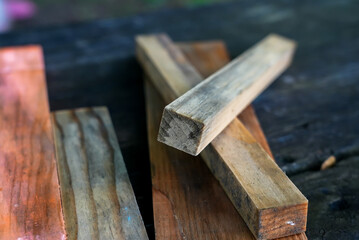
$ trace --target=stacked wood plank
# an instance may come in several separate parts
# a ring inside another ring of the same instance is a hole
[[[307,200],[291,182],[255,140],[238,119],[232,122],[203,152],[202,156],[212,172],[219,181],[234,205],[256,238],[276,238],[291,235],[305,231],[307,208]],[[137,38],[137,55],[140,61],[164,99],[169,102],[201,81],[201,77],[188,62],[183,55],[165,35],[143,36]]]
[[[14,239],[107,239],[148,239],[121,154],[107,108],[91,108],[61,111],[53,113],[51,122],[47,98],[42,51],[37,45],[27,47],[0,49],[0,214],[0,238],[5,240]],[[57,170],[56,168],[55,153],[52,126],[54,130],[57,158]]]
[[[273,161],[271,152],[252,107],[247,105],[290,64],[295,44],[291,41],[275,35],[270,36],[227,65],[229,59],[223,43],[219,42],[184,44],[174,45],[166,35],[150,35],[137,37],[137,56],[147,73],[145,84],[153,195],[154,219],[157,239],[270,239],[278,238],[293,239],[306,239],[305,233],[308,201]],[[107,108],[101,107],[58,111],[50,115],[48,104],[41,46],[0,49],[0,239],[148,239]],[[159,132],[159,140],[193,155],[201,153],[201,157],[192,156],[160,143],[155,139]],[[237,119],[237,113],[244,111]]]

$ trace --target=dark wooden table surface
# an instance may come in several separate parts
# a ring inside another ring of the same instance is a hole
[[[243,0],[238,3],[229,3],[195,9],[169,10],[126,18],[98,21],[80,24],[25,30],[2,35],[0,39],[0,46],[18,45],[33,43],[42,44],[45,52],[50,103],[52,110],[90,106],[105,105],[109,107],[130,176],[148,232],[153,238],[153,229],[150,172],[146,132],[142,72],[134,56],[134,35],[142,33],[166,32],[176,41],[224,39],[233,58],[271,32],[275,32],[296,40],[299,46],[293,65],[267,90],[253,102],[276,159],[279,164],[308,198],[310,203],[307,236],[311,239],[359,239],[359,149],[359,64],[359,2],[352,0],[335,1],[331,0],[303,1],[288,0],[260,1]],[[340,161],[331,169],[319,171],[320,163],[331,154],[336,155]]]

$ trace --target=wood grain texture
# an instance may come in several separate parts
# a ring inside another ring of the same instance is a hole
[[[150,154],[152,181],[153,208],[154,214],[155,235],[157,240],[175,240],[194,239],[198,240],[217,239],[229,240],[240,239],[255,239],[243,220],[217,181],[199,156],[195,157],[172,148],[156,140],[159,124],[165,104],[151,83],[147,80],[146,89],[146,96],[148,128],[148,135]]]
[[[225,65],[229,62],[229,57],[224,43],[220,41],[213,41],[211,42],[196,42],[189,44],[183,43],[175,44],[180,48],[182,52],[188,60],[202,76],[206,77],[211,75],[211,74]],[[273,155],[271,151],[268,143],[257,117],[253,107],[249,104],[238,116],[238,118],[251,133],[253,136],[268,154],[274,159]]]
[[[154,219],[156,238],[158,240],[196,239],[200,240],[215,239],[255,239],[219,184],[200,157],[194,157],[163,144],[156,140],[160,120],[165,103],[148,79],[145,86],[146,94],[148,135],[150,155],[152,179]],[[225,64],[228,58],[222,43],[218,42],[181,45],[181,49],[185,52],[187,57],[192,57],[191,61],[197,68],[201,64],[201,73],[208,75]],[[219,54],[224,55],[221,59]]]
[[[229,57],[224,43],[220,41],[216,42],[203,42],[188,44],[177,44],[187,59],[198,71],[203,77],[206,77],[229,62]],[[250,105],[241,112],[238,118],[268,154],[274,159],[268,143],[257,117],[253,107]],[[231,226],[231,224],[237,225],[244,223],[243,219],[240,220],[236,217],[228,217],[228,222],[224,222],[223,219],[215,218],[226,226],[220,226],[222,230],[227,226]],[[305,233],[300,233],[295,235],[279,238],[282,240],[307,240]],[[235,229],[241,231],[239,234],[241,239],[252,239],[253,235],[245,231],[243,227]],[[227,204],[231,204],[227,197],[226,200],[214,199],[212,194],[208,193],[208,199],[214,203],[218,201],[224,206]],[[214,180],[213,175],[209,177],[204,177],[205,181],[210,183]],[[230,236],[226,236],[220,239],[229,239],[234,236],[231,234]],[[219,216],[214,212],[212,217]],[[216,183],[218,185],[217,180]]]
[[[203,161],[200,156],[195,157],[176,150],[157,141],[158,125],[160,121],[162,113],[161,109],[166,105],[151,83],[147,79],[145,88],[146,88],[148,131],[152,179],[152,189],[155,232],[157,240],[169,240],[196,239],[200,240],[215,239],[232,240],[236,239],[249,240],[254,240],[255,238],[240,215],[237,213],[235,208],[221,187],[219,183],[211,173]],[[282,240],[306,240],[307,238],[304,232],[296,235],[280,238]],[[253,126],[248,115],[243,123]],[[255,128],[249,129],[254,132],[258,132],[262,130]],[[266,142],[266,138],[257,140],[262,142]],[[209,50],[214,50],[211,46]],[[256,115],[252,115],[253,120]]]
[[[135,240],[148,239],[128,176],[127,172],[112,123],[107,108],[102,107],[86,108],[73,110],[57,111],[52,114],[52,121],[54,126],[56,149],[65,221],[69,240],[84,239],[131,239]]]
[[[148,79],[145,86],[146,94],[147,115],[148,125],[148,136],[150,147],[150,155],[153,190],[153,202],[156,239],[160,240],[167,239],[255,239],[243,220],[235,209],[218,182],[210,172],[200,157],[194,157],[162,144],[155,140],[158,130],[158,126],[165,103]],[[186,57],[199,71],[203,76],[207,76],[228,62],[229,57],[222,42],[202,42],[204,43],[177,44]],[[271,155],[268,144],[256,116],[253,108],[249,105],[239,116],[243,123],[266,150]],[[287,240],[303,240],[307,239],[304,233],[283,238]],[[203,224],[203,219],[207,220]]]
[[[0,50],[0,239],[65,239],[66,235],[64,226],[57,172],[56,167],[54,146],[47,95],[42,50],[40,46],[25,46],[27,47],[6,48]]]
[[[133,39],[136,33],[146,33],[162,31],[170,33],[171,38],[179,40],[212,39],[220,37],[227,44],[230,56],[236,56],[273,30],[297,40],[300,46],[296,52],[295,63],[254,102],[255,109],[279,166],[299,164],[308,160],[308,153],[313,161],[320,159],[319,164],[302,169],[302,174],[296,173],[291,179],[306,196],[310,198],[307,233],[309,239],[320,239],[324,236],[327,240],[352,239],[359,235],[359,210],[358,206],[359,192],[359,162],[347,156],[331,169],[319,171],[321,161],[357,141],[359,134],[359,73],[358,69],[359,31],[352,31],[359,28],[359,5],[356,0],[343,1],[331,0],[303,1],[263,0],[256,1],[246,0],[188,9],[173,9],[128,17],[91,21],[81,24],[70,24],[12,32],[1,35],[0,46],[17,45],[37,42],[44,46],[46,55],[47,80],[50,102],[50,108],[56,110],[95,105],[105,105],[109,108],[130,177],[145,224],[149,232],[153,230],[152,198],[147,160],[147,135],[145,119],[143,87],[143,74],[134,58],[135,45]],[[333,209],[333,205],[346,207]]]
[[[212,75],[168,105],[164,110],[158,136],[158,140],[168,145],[196,156],[251,102],[279,75],[288,67],[292,59],[296,44],[292,41],[276,35],[271,34]]]
[[[305,231],[307,211],[307,200],[279,168],[265,151],[254,139],[239,120],[235,119],[228,127],[228,131],[224,131],[201,155],[211,171],[219,181],[234,205],[256,238],[277,238],[300,233]],[[152,69],[148,73],[155,84],[159,86],[161,81],[167,81],[165,76],[169,76],[168,82],[179,80],[183,86],[190,86],[202,80],[197,78],[198,74],[179,49],[175,47],[169,38],[163,35],[137,37],[137,49],[138,57],[145,69]],[[276,216],[271,221],[267,221],[271,213],[270,209],[276,211]],[[164,53],[159,60],[156,54],[162,51]],[[167,93],[162,93],[163,98],[171,96]],[[194,72],[183,79],[189,71]],[[151,76],[151,71],[159,73]],[[159,92],[163,92],[163,88],[157,88]],[[152,39],[147,46],[147,39]],[[147,63],[155,59],[151,64]],[[186,73],[180,69],[186,69]],[[221,151],[225,147],[227,151]]]

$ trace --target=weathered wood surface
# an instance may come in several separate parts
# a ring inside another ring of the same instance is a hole
[[[191,44],[181,43],[176,44],[180,49],[187,59],[203,77],[210,76],[213,72],[227,64],[230,59],[225,45],[222,41],[214,41],[210,42],[192,42]],[[238,117],[256,140],[271,157],[274,158],[266,138],[261,127],[254,110],[252,105],[250,105],[244,109]]]
[[[149,82],[146,86],[148,123],[148,131],[152,178],[152,188],[155,232],[156,239],[161,240],[200,239],[237,239],[241,237],[244,239],[255,239],[250,231],[219,184],[208,169],[200,157],[195,157],[167,146],[157,141],[158,128],[162,113],[162,109],[166,106],[163,101],[152,85]]]
[[[225,45],[223,41],[209,41],[205,42],[193,42],[189,44],[187,43],[178,43],[176,44],[180,49],[186,58],[195,68],[199,72],[201,76],[206,77],[210,76],[213,72],[227,64],[230,59]],[[273,158],[273,156],[266,138],[261,127],[254,110],[252,105],[247,106],[238,117],[239,119],[251,133],[255,139],[256,139],[269,155]]]
[[[105,105],[109,107],[131,182],[148,232],[153,234],[153,223],[151,181],[148,159],[146,122],[142,80],[143,74],[134,56],[135,43],[133,40],[135,35],[144,33],[165,32],[175,41],[187,41],[217,39],[223,39],[226,43],[231,56],[237,56],[272,31],[298,41],[298,47],[294,61],[288,70],[254,101],[254,107],[279,166],[301,162],[311,155],[319,164],[306,166],[302,171],[303,180],[294,182],[310,201],[308,215],[307,235],[309,239],[343,239],[358,236],[359,210],[356,198],[359,188],[357,182],[348,180],[348,176],[354,179],[359,176],[358,165],[348,158],[359,154],[354,152],[345,157],[331,169],[319,171],[321,162],[334,153],[352,144],[358,139],[359,131],[359,73],[358,69],[359,35],[359,7],[356,0],[339,1],[335,0],[300,1],[292,0],[286,1],[280,0],[264,1],[241,0],[240,1],[199,8],[167,10],[124,18],[102,20],[86,23],[59,26],[48,28],[28,29],[1,35],[0,46],[19,45],[33,43],[43,44],[45,55],[50,105],[52,110],[89,106]],[[338,210],[333,210],[330,206],[335,198],[343,198],[349,203]],[[296,179],[298,174],[294,172],[290,179]],[[316,181],[319,185],[310,184]]]
[[[265,151],[255,140],[241,122],[236,118],[222,133],[218,135],[208,147],[203,151],[201,155],[212,173],[217,178],[238,211],[256,238],[262,239],[282,237],[299,233],[305,231],[307,211],[307,200],[279,168]],[[201,81],[200,75],[186,59],[182,52],[172,42],[166,35],[150,35],[136,37],[138,58],[154,85],[160,86],[167,85],[169,88],[156,88],[165,99],[170,91],[172,96],[180,92],[173,87],[181,86],[181,91],[185,91],[187,86],[192,86]]]
[[[146,98],[148,129],[148,136],[150,155],[152,179],[152,187],[155,229],[156,239],[231,239],[235,239],[241,236],[248,236],[248,239],[254,239],[250,231],[247,227],[219,184],[210,172],[200,157],[194,157],[162,144],[156,140],[159,124],[161,119],[162,111],[165,106],[164,102],[151,83],[147,79],[146,90]],[[227,61],[223,44],[219,43],[198,45],[204,49],[196,51],[196,55],[190,45],[183,45],[187,50],[188,55],[192,56],[205,57],[200,61],[194,61],[195,65],[207,63],[209,65],[203,67],[205,71],[210,72],[211,69],[216,70],[224,65]],[[211,52],[213,57],[206,60],[208,61],[203,61]],[[222,54],[222,58],[216,56],[213,52]]]
[[[196,156],[249,104],[271,83],[287,68],[292,60],[295,48],[295,44],[293,41],[274,34],[271,34],[243,53],[238,57],[194,87],[166,106],[164,110],[158,136],[158,140],[168,145]]]
[[[47,95],[42,50],[40,46],[28,46],[24,47],[0,49],[0,239],[6,240],[13,239],[65,239],[66,235],[64,227],[57,171],[56,167],[54,146]]]
[[[59,177],[61,185],[62,201],[65,223],[69,240],[102,239],[131,239],[135,240],[148,239],[145,229],[135,198],[110,117],[108,111],[104,106],[94,108],[85,108],[73,110],[65,110],[52,113],[52,122],[54,130]]]
[[[169,147],[156,141],[157,134],[163,108],[165,104],[153,86],[148,81],[146,88],[148,131],[153,190],[153,202],[156,239],[255,239],[243,220],[235,210],[233,205],[200,157],[194,157]],[[200,72],[205,77],[209,75],[227,63],[229,59],[223,43],[219,42],[211,42],[209,43],[179,44],[181,49],[189,60]],[[253,108],[249,105],[239,117],[262,145],[271,153],[266,140],[254,112]],[[306,239],[305,234],[284,238],[287,239]]]

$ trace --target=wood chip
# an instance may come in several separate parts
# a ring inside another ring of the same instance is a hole
[[[322,164],[320,169],[323,170],[330,168],[335,165],[336,161],[336,160],[335,156],[331,156],[325,160]]]

